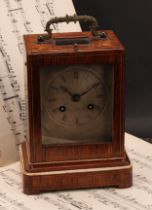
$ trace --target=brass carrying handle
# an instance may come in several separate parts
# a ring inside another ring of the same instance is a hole
[[[46,24],[45,32],[46,31],[49,33],[45,35],[41,35],[37,37],[38,44],[39,43],[46,43],[52,39],[52,33],[53,29],[50,28],[51,24],[55,24],[65,22],[68,24],[69,22],[73,22],[76,23],[78,21],[89,22],[90,24],[90,28],[91,34],[95,37],[105,40],[108,37],[106,32],[102,31],[97,31],[98,25],[97,21],[93,16],[83,15],[78,16],[75,14],[72,16],[67,15],[64,17],[55,17],[49,20]]]
[[[66,22],[68,24],[69,22],[73,22],[76,23],[77,21],[90,22],[90,30],[93,36],[98,36],[97,28],[98,26],[97,20],[93,17],[92,16],[84,15],[77,16],[75,13],[73,16],[66,15],[65,17],[55,17],[49,20],[46,24],[45,32],[46,30],[48,33],[48,38],[51,39],[52,37],[52,33],[53,29],[50,29],[50,25],[53,24],[61,23],[62,22]]]

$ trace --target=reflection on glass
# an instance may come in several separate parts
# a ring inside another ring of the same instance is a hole
[[[85,143],[106,142],[112,142],[112,117],[113,109],[112,105],[113,97],[113,65],[75,65],[73,66],[46,66],[40,69],[41,105],[41,115],[42,137],[42,144],[65,144],[76,143],[81,144]]]

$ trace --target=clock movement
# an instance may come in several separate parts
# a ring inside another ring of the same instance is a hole
[[[96,19],[90,16],[67,16],[65,17],[54,18],[47,22],[46,27],[47,34],[24,35],[26,52],[27,68],[27,93],[28,115],[29,116],[27,140],[21,144],[20,155],[23,177],[24,192],[28,194],[36,194],[44,191],[86,188],[113,186],[121,188],[132,186],[132,167],[124,146],[124,47],[112,30],[102,31],[97,31],[97,23]],[[69,22],[83,21],[90,23],[90,32],[52,33],[51,24],[57,24],[64,21]]]

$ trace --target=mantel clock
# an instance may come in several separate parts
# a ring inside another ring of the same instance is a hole
[[[98,31],[96,19],[89,16],[73,16],[54,18],[47,22],[46,27],[48,34],[34,35],[24,35],[26,51],[27,69],[27,79],[28,111],[29,117],[27,141],[22,143],[20,153],[23,176],[24,192],[28,194],[36,194],[44,191],[86,188],[90,188],[102,186],[115,186],[120,188],[132,186],[132,167],[124,148],[124,48],[112,30],[103,31]],[[90,32],[51,33],[50,24],[57,24],[64,21],[69,22],[78,20],[90,23]]]

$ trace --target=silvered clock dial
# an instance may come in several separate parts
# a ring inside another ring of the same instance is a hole
[[[41,100],[42,113],[43,141],[44,144],[59,143],[73,143],[78,141],[82,143],[87,142],[102,141],[103,136],[108,142],[110,140],[111,134],[111,124],[108,123],[111,122],[112,109],[109,105],[112,98],[112,91],[111,87],[112,77],[112,69],[106,70],[110,66],[96,65],[73,65],[75,66],[54,67],[54,69],[49,67],[45,67],[45,71],[41,71],[41,91],[42,95]]]
[[[75,67],[70,67],[57,74],[55,78],[50,80],[45,94],[46,106],[46,110],[50,118],[54,119],[55,122],[63,126],[77,127],[86,124],[90,123],[90,120],[95,120],[102,112],[104,108],[106,100],[106,92],[104,84],[101,79],[96,76],[93,72],[88,70],[88,69],[81,66]]]

